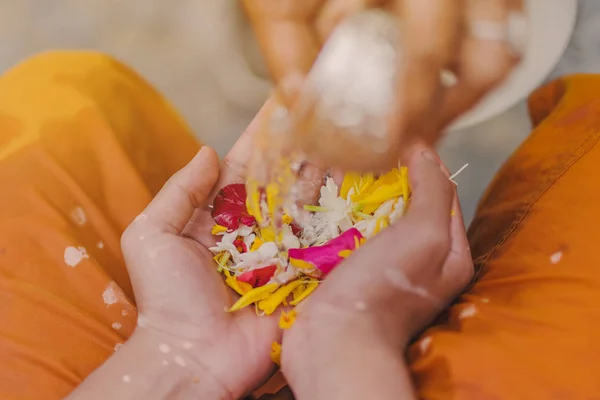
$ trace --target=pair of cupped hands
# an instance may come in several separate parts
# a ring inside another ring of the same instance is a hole
[[[403,389],[395,386],[394,380],[379,381],[394,373],[405,374],[404,349],[413,337],[427,325],[471,280],[473,269],[455,186],[449,179],[449,174],[433,150],[421,144],[415,144],[407,154],[406,161],[413,192],[409,210],[399,221],[370,240],[340,265],[313,294],[298,307],[296,324],[284,333],[278,328],[278,316],[257,316],[252,307],[231,314],[224,311],[236,301],[236,295],[225,286],[208,249],[217,240],[210,233],[213,222],[208,206],[218,189],[230,183],[244,182],[253,142],[263,122],[273,110],[272,101],[267,103],[221,163],[213,149],[204,146],[190,163],[172,177],[138,218],[127,229],[122,238],[122,247],[139,309],[139,324],[131,340],[144,335],[150,343],[185,343],[186,368],[199,378],[197,384],[207,386],[201,393],[211,393],[211,398],[238,399],[252,392],[270,377],[276,369],[270,358],[272,342],[282,342],[282,372],[298,399],[341,398],[361,398],[360,388],[352,386],[352,379],[359,378],[370,385],[378,385],[393,398]]]

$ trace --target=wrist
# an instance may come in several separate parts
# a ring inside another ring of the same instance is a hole
[[[161,334],[138,327],[133,335],[119,350],[94,372],[69,396],[69,400],[83,399],[87,400],[106,399],[130,399],[134,398],[153,399],[166,399],[209,398],[234,399],[226,388],[218,382],[204,365],[211,363],[201,364],[184,349],[168,345]]]
[[[209,351],[202,352],[203,359],[198,358],[198,349],[194,348],[189,342],[182,340],[177,340],[172,336],[146,328],[138,327],[132,339],[136,340],[133,345],[138,346],[142,351],[146,351],[151,355],[149,361],[152,370],[150,375],[165,373],[165,369],[169,370],[170,380],[169,378],[171,394],[163,397],[156,396],[156,398],[180,398],[196,398],[235,399],[234,395],[227,388],[216,376],[215,371],[211,368],[219,366],[223,359],[214,359],[209,355],[213,353]]]
[[[383,400],[400,398],[407,399],[411,398],[413,391],[409,373],[404,358],[404,347],[393,344],[383,336],[369,330],[364,324],[342,327],[325,323],[319,330],[310,330],[316,334],[308,334],[300,325],[295,333],[295,325],[284,338],[282,357],[282,370],[291,387],[299,400],[308,399],[312,400],[338,398],[356,399],[372,397]]]

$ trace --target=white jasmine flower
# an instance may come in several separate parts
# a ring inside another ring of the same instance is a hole
[[[239,228],[235,231],[237,234],[237,236],[244,237],[246,237],[253,233],[253,227],[240,224]]]
[[[295,268],[291,266],[289,266],[280,272],[276,273],[276,275],[271,279],[270,283],[275,283],[284,284],[293,280],[301,275],[300,271],[299,271]]]
[[[390,224],[393,224],[404,215],[404,211],[405,205],[404,199],[400,196],[395,203],[394,206],[393,211],[390,213],[389,218]]]
[[[332,178],[328,177],[324,186],[321,186],[319,204],[323,209],[316,212],[312,215],[303,235],[304,245],[311,245],[315,243],[323,243],[336,237],[342,232],[352,227],[352,222],[350,218],[350,208],[346,200],[338,196],[338,187]]]
[[[256,238],[256,235],[253,233],[248,235],[243,238],[244,244],[247,250],[249,251],[254,242]]]
[[[284,225],[282,229],[282,243],[285,248],[288,249],[300,248],[301,246],[300,240],[295,236],[290,226],[286,225]]]
[[[378,208],[372,216],[362,219],[353,226],[360,231],[363,236],[367,239],[373,237],[378,230],[378,225],[383,221],[388,221],[391,219],[391,215],[394,210],[394,206],[397,202],[396,198],[385,202]]]
[[[279,264],[280,260],[278,256],[279,250],[275,242],[265,242],[256,251],[244,253],[239,256],[239,262],[237,263],[235,268],[242,272],[244,272],[264,267],[270,265]]]
[[[237,231],[228,233],[224,233],[221,241],[217,243],[217,245],[208,249],[215,254],[217,254],[225,251],[230,253],[233,260],[236,265],[240,260],[240,254],[236,247],[233,243],[237,238],[238,234]]]

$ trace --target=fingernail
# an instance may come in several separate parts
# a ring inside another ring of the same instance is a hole
[[[436,153],[431,150],[426,150],[421,153],[423,158],[424,158],[429,161],[438,166],[440,166],[440,162],[439,158]]]

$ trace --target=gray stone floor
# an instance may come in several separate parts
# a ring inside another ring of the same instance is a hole
[[[64,0],[0,0],[0,72],[35,53],[51,49],[98,49],[112,54],[130,64],[162,91],[183,114],[200,137],[223,154],[257,110],[258,102],[254,100],[234,107],[222,92],[216,70],[222,75],[229,65],[216,65],[211,55],[221,28],[229,22],[213,12],[222,5],[231,4],[231,0]],[[502,115],[477,126],[453,133],[441,147],[442,156],[451,169],[456,169],[469,161],[470,167],[459,178],[461,198],[464,206],[466,219],[470,219],[479,197],[496,170],[530,131],[524,102]],[[578,22],[575,34],[564,58],[551,76],[574,72],[600,72],[600,2],[596,0],[580,0]]]

